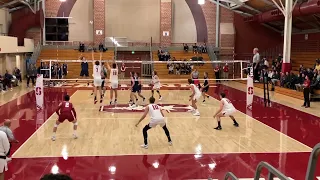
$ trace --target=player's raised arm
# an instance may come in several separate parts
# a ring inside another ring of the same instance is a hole
[[[94,55],[94,50],[92,50],[92,62],[93,66],[95,65],[94,58],[95,60]]]
[[[142,120],[145,119],[145,118],[147,115],[149,111],[149,107],[147,105],[144,112],[144,113],[140,119],[135,126],[137,127]]]
[[[224,105],[223,101],[220,101],[220,106],[216,113],[215,113],[213,117],[215,118],[217,115],[218,114],[222,111]]]

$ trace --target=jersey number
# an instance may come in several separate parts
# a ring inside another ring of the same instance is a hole
[[[67,107],[69,107],[69,103],[65,103],[65,107],[69,108]]]
[[[152,105],[152,106],[154,110],[158,110],[159,109],[158,105]]]
[[[113,71],[113,75],[117,75],[117,72],[115,71]]]
[[[227,104],[228,103],[230,103],[232,102],[228,99],[226,99]]]

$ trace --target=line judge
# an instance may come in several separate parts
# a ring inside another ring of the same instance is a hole
[[[7,165],[7,163],[6,156],[9,151],[10,147],[9,141],[5,132],[1,131],[0,132],[0,180],[4,180],[4,172],[8,170]]]
[[[9,150],[8,150],[6,155],[7,157],[7,161],[9,161],[12,159],[10,158],[9,158],[11,146],[11,143],[18,143],[19,141],[15,139],[15,138],[11,129],[10,130],[11,125],[11,121],[9,120],[5,120],[4,123],[4,125],[0,127],[0,133],[1,131],[5,133],[7,138],[10,143],[9,144]]]

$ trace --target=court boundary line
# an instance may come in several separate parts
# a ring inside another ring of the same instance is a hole
[[[155,153],[149,154],[145,153],[141,154],[126,154],[108,155],[72,155],[68,156],[68,158],[87,157],[102,157],[127,156],[143,156],[148,155],[146,156],[163,155],[196,155],[200,156],[207,155],[216,155],[227,154],[225,155],[232,154],[273,154],[277,154],[302,153],[311,153],[311,151],[295,151],[289,152],[286,151],[282,152],[225,152],[207,153],[165,153]],[[36,158],[64,158],[61,156],[41,156],[25,157],[21,156],[23,157],[15,157],[15,159],[19,159]],[[148,151],[146,148],[144,151]],[[173,146],[171,146],[169,147],[174,147],[174,143]]]
[[[237,109],[238,112],[244,114],[246,116],[248,116],[252,118],[252,119],[257,121],[262,124],[278,132],[283,135],[287,136],[288,138],[293,140],[297,142],[298,142],[298,144],[302,145],[311,149],[311,150],[314,149],[305,144],[295,139],[288,135],[283,133],[280,131],[279,131],[276,129],[266,124],[251,116],[246,114],[247,113],[244,113],[241,111]],[[212,96],[213,95],[208,94],[208,96],[209,96],[215,100],[219,102],[220,102],[219,100]]]
[[[47,119],[39,128],[35,130],[31,136],[29,136],[27,140],[11,155],[11,159],[12,158],[14,159],[15,157],[14,156],[28,141],[42,128],[43,128],[46,123],[50,121],[49,120],[55,115],[55,112],[53,112],[51,116],[48,118]],[[73,95],[77,93],[78,90],[77,90],[70,96],[70,100],[71,99]]]

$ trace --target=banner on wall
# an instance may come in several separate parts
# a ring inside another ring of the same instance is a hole
[[[41,110],[43,109],[44,97],[43,79],[43,75],[42,74],[38,74],[37,76],[36,83],[35,91],[36,99],[36,104],[37,110]]]

